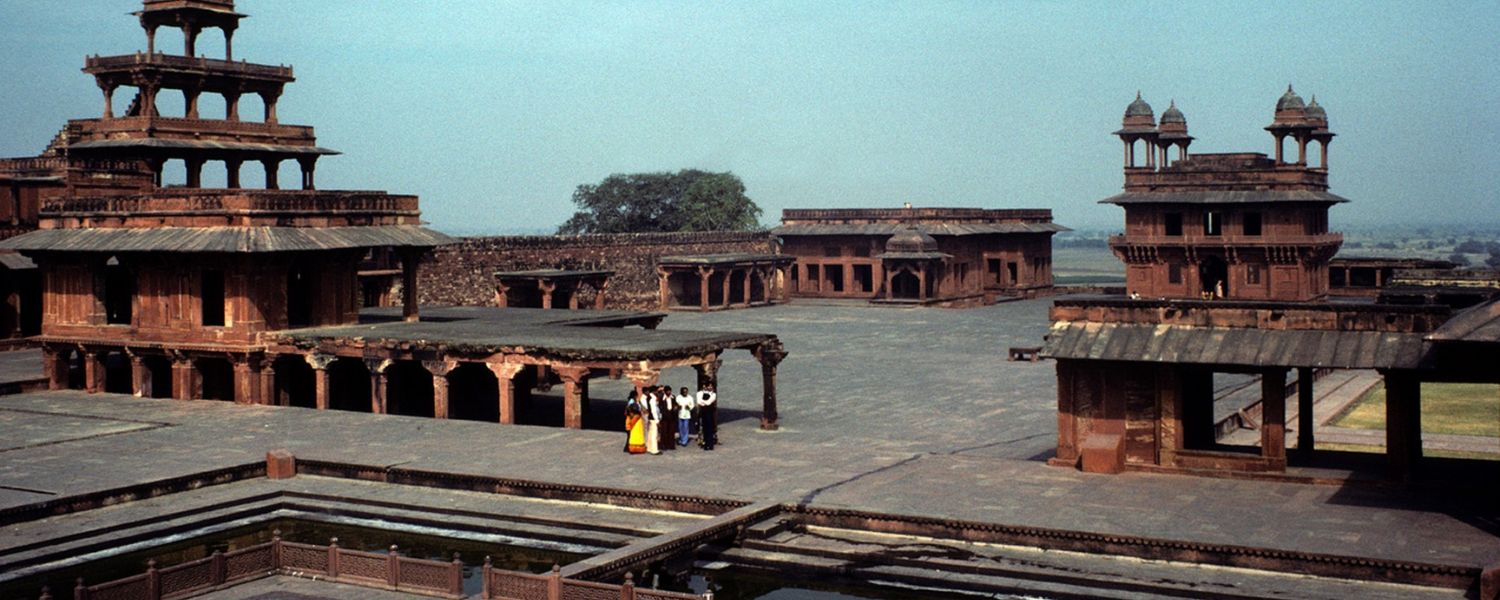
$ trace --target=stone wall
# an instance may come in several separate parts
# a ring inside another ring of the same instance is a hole
[[[419,273],[419,303],[438,305],[494,306],[495,272],[549,268],[614,270],[607,290],[605,308],[610,309],[656,309],[658,297],[658,281],[655,265],[657,257],[667,255],[729,253],[770,253],[775,251],[770,232],[741,232],[605,234],[570,236],[526,236],[466,237],[459,243],[435,249],[424,262]]]

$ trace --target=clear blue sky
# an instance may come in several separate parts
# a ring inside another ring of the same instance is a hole
[[[1175,97],[1197,139],[1193,151],[1272,151],[1271,136],[1262,130],[1287,83],[1326,106],[1335,133],[1330,162],[1333,191],[1356,201],[1333,210],[1334,227],[1392,222],[1436,223],[1499,222],[1500,109],[1500,4],[1489,2],[828,2],[563,2],[356,0],[239,0],[237,8],[248,15],[235,38],[236,58],[297,68],[280,106],[281,122],[316,126],[321,144],[346,153],[320,162],[319,187],[418,193],[426,217],[438,229],[458,233],[553,228],[572,213],[571,190],[614,173],[695,168],[734,171],[774,223],[782,208],[892,206],[1052,207],[1059,222],[1076,227],[1118,228],[1120,210],[1095,204],[1122,186],[1120,143],[1110,136],[1138,88],[1159,114]],[[146,47],[133,0],[0,1],[0,156],[38,153],[67,119],[97,116],[102,100],[90,77],[79,72],[85,54],[127,54]],[[222,37],[208,31],[199,52],[222,57]],[[158,47],[180,52],[181,35],[163,30]]]

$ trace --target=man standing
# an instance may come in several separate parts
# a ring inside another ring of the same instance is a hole
[[[691,424],[696,403],[694,398],[689,392],[688,387],[681,387],[679,395],[675,398],[678,420],[678,445],[685,446],[689,443]]]
[[[695,403],[699,412],[700,428],[700,445],[704,450],[712,451],[717,443],[717,413],[716,395],[713,384],[709,384],[698,392]]]
[[[659,397],[655,392],[646,392],[646,402],[645,415],[646,421],[645,432],[647,453],[654,455],[659,455],[659,425],[662,415],[662,409]]]

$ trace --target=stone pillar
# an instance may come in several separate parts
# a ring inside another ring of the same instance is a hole
[[[242,163],[242,159],[225,159],[226,175],[226,187],[230,189],[237,189],[241,187],[240,174]]]
[[[279,92],[261,92],[264,108],[264,122],[268,124],[278,124],[277,103],[279,96]]]
[[[259,390],[261,359],[244,355],[243,357],[232,357],[234,377],[234,403],[239,404],[254,404],[259,396]]]
[[[202,91],[196,88],[184,88],[183,92],[185,103],[185,113],[184,117],[188,119],[199,119],[198,99]]]
[[[578,293],[581,288],[581,284],[575,283],[575,285],[568,290],[568,310],[578,310]]]
[[[132,395],[139,398],[149,396],[147,387],[151,385],[150,378],[150,372],[145,363],[143,356],[133,354],[129,356],[131,366]]]
[[[1056,361],[1057,397],[1058,408],[1057,412],[1058,428],[1057,447],[1055,455],[1048,463],[1058,466],[1076,467],[1079,461],[1078,434],[1076,427],[1076,409],[1074,403],[1073,384],[1075,371],[1073,361],[1062,359]]]
[[[365,358],[364,361],[371,378],[371,413],[376,414],[387,414],[387,390],[388,378],[385,371],[393,362],[389,359]]]
[[[298,161],[301,171],[301,188],[305,190],[315,190],[315,176],[316,156],[309,158],[299,158]]]
[[[541,309],[551,309],[553,301],[553,294],[556,289],[556,283],[544,280],[539,280],[537,284],[541,299]]]
[[[308,363],[314,369],[315,391],[315,407],[319,410],[328,410],[330,403],[330,396],[329,375],[326,368],[337,358],[335,356],[322,354],[313,354],[304,356]]]
[[[54,348],[47,346],[43,346],[43,365],[44,371],[48,378],[48,387],[52,390],[68,389],[68,361],[62,359]]]
[[[731,292],[734,284],[733,277],[735,270],[731,268],[725,272],[722,286],[721,299],[722,299],[721,306],[728,309],[731,305]]]
[[[196,43],[196,39],[201,30],[198,26],[186,25],[182,28],[185,36],[185,56],[192,57],[196,55],[195,49]]]
[[[422,361],[423,367],[433,376],[433,397],[434,417],[440,419],[448,419],[450,413],[447,374],[457,367],[457,362],[452,360],[443,360],[441,361]]]
[[[925,263],[919,265],[918,272],[918,276],[919,292],[918,296],[919,302],[925,302],[927,298],[927,291],[928,287],[927,282],[927,273]]]
[[[581,429],[583,416],[583,383],[587,378],[589,369],[585,367],[553,367],[553,371],[557,373],[564,383],[564,426],[571,429]]]
[[[607,278],[600,281],[598,285],[595,286],[596,294],[594,300],[593,308],[596,310],[603,310],[605,306],[605,296],[609,281]]]
[[[671,296],[669,284],[669,273],[660,267],[657,268],[658,280],[659,302],[658,306],[659,310],[664,310],[668,309],[671,303]]]
[[[754,275],[754,269],[744,269],[743,292],[743,306],[747,308],[751,306],[752,292],[752,278]]]
[[[1273,463],[1279,463],[1281,469],[1285,468],[1285,406],[1287,369],[1277,368],[1263,372],[1261,384],[1262,390],[1261,455]]]
[[[272,356],[267,356],[263,358],[259,374],[260,378],[259,388],[260,394],[256,402],[257,404],[270,406],[280,404],[276,387],[275,370],[274,366],[275,362]]]
[[[496,288],[495,301],[497,306],[503,308],[508,307],[508,291],[511,288],[503,283],[497,283]]]
[[[405,251],[400,254],[403,282],[403,316],[406,322],[415,322],[420,320],[417,298],[417,283],[420,254],[412,251]]]
[[[692,365],[696,373],[696,381],[697,389],[702,389],[709,385],[714,385],[717,389],[717,372],[722,365],[722,361],[716,353],[714,359],[708,362]]]
[[[103,120],[109,120],[113,118],[112,99],[116,86],[109,84],[100,83],[99,86],[103,93],[104,101],[104,105],[102,117]]]
[[[241,93],[237,91],[223,92],[226,106],[226,113],[225,120],[232,122],[239,122],[239,112],[238,110]]]
[[[1275,134],[1276,142],[1275,146],[1274,159],[1276,164],[1283,164],[1283,153],[1284,135],[1280,134]]]
[[[146,28],[146,31],[148,43],[148,49],[147,51],[148,55],[155,54],[154,45],[156,31],[157,27],[154,25]]]
[[[173,379],[172,388],[174,400],[192,400],[195,396],[194,390],[195,376],[191,360],[187,356],[177,355],[172,357],[173,362],[171,367]]]
[[[267,159],[262,161],[265,173],[265,189],[272,190],[279,189],[278,177],[279,159]]]
[[[700,279],[700,310],[706,312],[709,307],[709,301],[710,279],[714,271],[712,267],[700,267],[697,269]]]
[[[1414,373],[1407,371],[1388,371],[1383,373],[1386,392],[1386,442],[1389,477],[1395,481],[1406,482],[1415,478],[1415,470],[1422,456],[1420,401],[1420,382]]]
[[[762,368],[763,388],[763,412],[761,420],[761,430],[775,430],[779,428],[779,416],[777,407],[776,384],[776,376],[778,365],[786,357],[787,352],[779,339],[774,339],[756,347],[754,353]]]
[[[104,370],[101,356],[97,353],[92,351],[84,350],[82,352],[84,367],[85,388],[88,393],[98,393],[104,389]]]
[[[235,29],[234,27],[224,27],[223,30],[225,38],[225,61],[233,61],[233,47],[232,42]]]
[[[190,188],[201,188],[201,178],[202,170],[205,160],[201,158],[194,158],[185,159],[186,167],[186,178],[187,176],[186,186]]]
[[[515,363],[485,363],[496,377],[498,388],[498,405],[499,423],[506,424],[515,424],[515,377],[526,365]]]
[[[1298,407],[1297,444],[1299,454],[1305,457],[1310,456],[1314,449],[1314,430],[1315,426],[1314,403],[1314,369],[1307,367],[1298,367]]]

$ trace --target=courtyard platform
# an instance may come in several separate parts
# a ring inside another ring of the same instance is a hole
[[[768,502],[1199,544],[1216,544],[1479,569],[1500,563],[1500,499],[1482,487],[1464,491],[1359,484],[1319,485],[1136,473],[1103,477],[1045,465],[1056,445],[1056,380],[1052,362],[1009,362],[1004,348],[1035,344],[1048,329],[1048,301],[1022,301],[963,311],[787,305],[752,311],[673,315],[658,331],[775,331],[791,353],[780,366],[781,430],[758,430],[761,366],[748,354],[726,355],[718,374],[721,397],[721,445],[714,453],[688,447],[653,457],[622,454],[623,431],[578,430],[198,401],[156,400],[72,391],[0,396],[0,417],[11,434],[0,449],[0,511],[214,469],[263,461],[267,450],[286,447],[301,460],[316,460],[756,502]],[[592,422],[607,426],[631,382],[601,379],[595,382]],[[694,386],[691,372],[666,371],[662,384]]]

